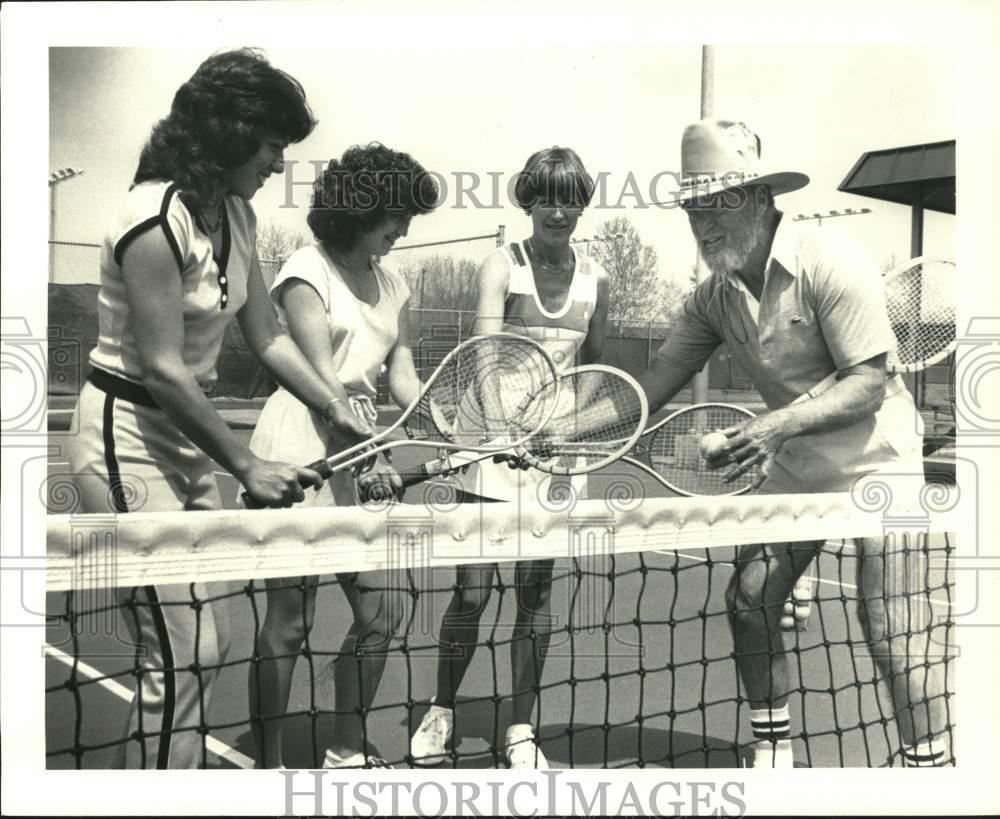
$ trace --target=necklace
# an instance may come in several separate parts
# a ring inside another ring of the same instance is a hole
[[[550,272],[560,274],[568,272],[572,268],[573,262],[573,256],[571,251],[566,260],[554,264],[545,260],[537,250],[532,240],[528,239],[527,244],[533,258],[542,268]]]
[[[221,227],[224,214],[224,206],[221,200],[216,207],[216,219],[214,223],[208,219],[207,211],[203,209],[200,214],[204,224],[210,233],[214,233],[219,231]]]

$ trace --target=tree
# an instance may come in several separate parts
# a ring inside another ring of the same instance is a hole
[[[691,277],[685,285],[673,280],[662,280],[661,285],[662,312],[661,319],[668,323],[672,323],[683,306],[684,302],[693,290],[696,282]]]
[[[669,297],[674,296],[672,283],[665,282],[659,277],[657,255],[652,247],[644,244],[635,228],[626,217],[617,217],[603,223],[597,230],[597,241],[589,244],[589,254],[607,270],[610,280],[609,303],[609,314],[616,318],[632,321],[652,320],[661,319]]]
[[[256,246],[265,283],[269,286],[283,263],[295,250],[307,244],[307,240],[301,233],[290,230],[272,221],[266,221],[258,224],[256,237]]]
[[[448,310],[475,310],[477,306],[479,264],[473,260],[436,254],[431,256],[409,261],[399,266],[399,272],[406,280],[411,290],[411,305],[418,308]]]

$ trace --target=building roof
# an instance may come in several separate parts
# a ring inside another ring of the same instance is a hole
[[[868,152],[863,154],[838,187],[841,191],[911,206],[920,201],[926,209],[955,215],[955,160],[956,140],[951,140]]]

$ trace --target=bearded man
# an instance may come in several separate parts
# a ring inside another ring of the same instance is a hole
[[[898,375],[887,376],[886,358],[895,345],[878,268],[854,247],[834,235],[797,226],[777,208],[774,197],[806,186],[805,174],[763,166],[759,138],[740,121],[704,120],[686,128],[682,141],[682,179],[678,199],[711,276],[696,287],[650,369],[640,379],[653,412],[675,396],[723,343],[758,391],[770,411],[724,431],[728,442],[710,464],[735,477],[758,464],[763,475],[760,493],[844,492],[860,479],[883,478],[898,501],[917,497],[923,484],[922,426],[911,396]],[[785,599],[825,541],[741,546],[727,596],[738,668],[748,698],[754,739],[747,764],[760,767],[792,767],[793,755],[788,705],[789,675],[779,624]],[[916,656],[906,633],[906,603],[890,600],[886,588],[905,588],[904,560],[879,537],[857,541],[858,615],[879,670],[891,690],[901,737],[903,765],[940,765],[952,762],[943,691],[933,669]],[[834,371],[838,381],[820,396],[793,403]],[[915,606],[926,605],[919,594],[910,601]]]

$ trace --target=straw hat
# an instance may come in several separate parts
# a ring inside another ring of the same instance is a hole
[[[719,191],[751,184],[766,184],[775,195],[797,190],[808,184],[809,176],[798,172],[774,170],[763,165],[760,158],[760,138],[743,123],[728,120],[706,119],[688,126],[684,131],[681,148],[681,188],[677,193],[678,201],[685,201],[697,196],[711,195]]]

